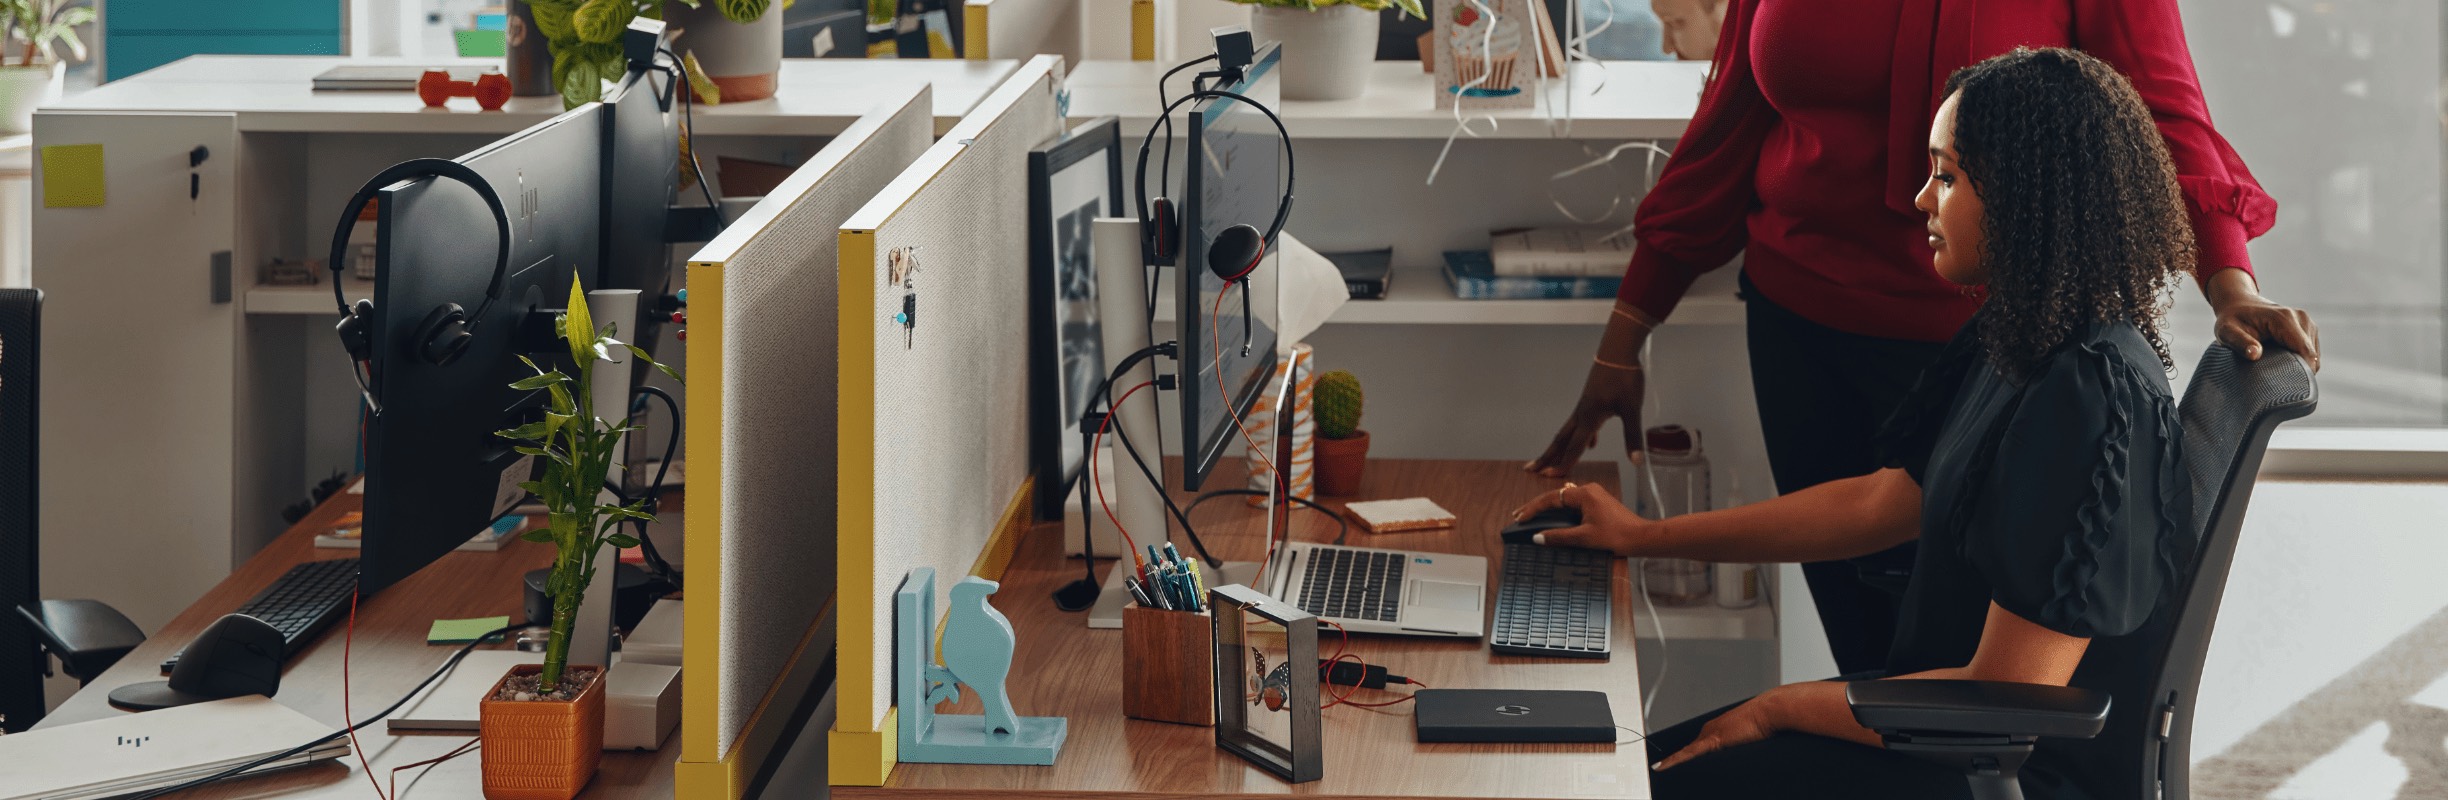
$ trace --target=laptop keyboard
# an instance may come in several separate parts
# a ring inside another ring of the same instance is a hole
[[[1509,543],[1504,546],[1503,576],[1499,582],[1490,641],[1494,653],[1549,657],[1607,658],[1610,654],[1612,554],[1593,550],[1541,546],[1528,543]]]
[[[1297,603],[1302,610],[1319,617],[1390,622],[1397,621],[1407,560],[1403,553],[1347,549],[1328,546],[1315,546],[1308,550],[1309,560],[1302,594]]]

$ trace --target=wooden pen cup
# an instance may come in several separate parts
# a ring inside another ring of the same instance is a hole
[[[1133,603],[1123,609],[1123,711],[1130,718],[1203,726],[1215,725],[1213,641],[1212,615],[1205,613],[1143,607]]]

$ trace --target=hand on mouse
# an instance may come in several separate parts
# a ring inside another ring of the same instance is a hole
[[[1558,508],[1570,508],[1580,512],[1581,524],[1540,533],[1532,540],[1540,545],[1574,547],[1607,551],[1626,557],[1642,555],[1643,546],[1657,533],[1658,523],[1638,516],[1602,487],[1567,483],[1562,488],[1542,493],[1514,512],[1513,519],[1518,521],[1543,511]]]

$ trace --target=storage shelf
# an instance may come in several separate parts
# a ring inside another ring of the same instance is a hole
[[[292,315],[316,315],[337,316],[329,283],[319,282],[311,285],[256,285],[246,290],[244,311],[248,314]],[[343,281],[342,290],[352,305],[358,300],[372,298],[374,282],[350,278]]]
[[[1499,123],[1492,132],[1483,124],[1474,126],[1481,138],[1598,140],[1673,139],[1681,137],[1696,108],[1707,64],[1675,62],[1575,62],[1570,91],[1561,77],[1547,80],[1545,114],[1539,109],[1508,109],[1471,113],[1469,117],[1493,116]],[[1432,77],[1413,62],[1375,62],[1366,94],[1348,101],[1283,101],[1278,107],[1288,130],[1297,138],[1395,139],[1445,139],[1455,131],[1454,111],[1436,109]],[[1122,118],[1130,151],[1160,110],[1155,85],[1166,65],[1132,61],[1086,61],[1066,76],[1065,88],[1072,94],[1068,114],[1073,120],[1112,115]],[[1187,72],[1169,86],[1169,95],[1177,98],[1190,87]]]
[[[1426,268],[1398,268],[1386,299],[1348,301],[1328,320],[1328,324],[1495,325],[1545,325],[1600,326],[1606,325],[1614,303],[1612,299],[1466,300],[1455,297],[1439,272]],[[1743,303],[1729,292],[1704,294],[1695,289],[1665,322],[1669,326],[1712,326],[1741,325],[1744,319]],[[1155,321],[1169,324],[1176,320],[1174,304],[1159,301]],[[1160,298],[1172,298],[1169,281],[1159,287]]]

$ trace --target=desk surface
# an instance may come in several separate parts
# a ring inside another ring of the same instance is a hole
[[[1212,728],[1127,719],[1120,714],[1120,630],[1087,630],[1083,614],[1061,613],[1047,599],[1052,591],[1082,574],[1078,562],[1063,556],[1059,524],[1037,526],[1020,545],[995,604],[1021,633],[1013,670],[1012,699],[1022,714],[1067,716],[1069,736],[1057,764],[1050,768],[900,764],[884,788],[833,787],[836,799],[891,797],[910,790],[932,797],[989,798],[1017,795],[1068,796],[1105,792],[1138,796],[1250,797],[1292,794],[1345,797],[1648,797],[1645,749],[1638,745],[1468,745],[1416,743],[1408,704],[1381,709],[1338,707],[1323,711],[1324,779],[1294,787],[1215,747]],[[1355,635],[1352,648],[1369,661],[1442,688],[1564,688],[1606,691],[1618,723],[1641,729],[1627,562],[1617,559],[1612,660],[1600,662],[1491,655],[1484,641]],[[1495,534],[1507,513],[1534,494],[1561,484],[1522,473],[1517,462],[1375,460],[1357,499],[1425,496],[1456,514],[1459,524],[1449,530],[1375,535],[1354,530],[1347,544],[1484,555],[1495,568],[1501,548]],[[1217,558],[1255,560],[1263,543],[1260,513],[1234,500],[1220,499],[1202,506],[1192,520]],[[1295,537],[1326,542],[1336,534],[1334,521],[1314,512],[1295,513]],[[1617,470],[1608,464],[1584,464],[1574,476],[1578,482],[1617,486]],[[1238,459],[1217,466],[1210,489],[1243,485]],[[1404,691],[1360,691],[1354,699],[1388,701]],[[974,699],[966,697],[956,713],[976,713]]]
[[[396,701],[446,660],[457,646],[428,646],[423,639],[432,620],[523,614],[519,582],[525,572],[551,564],[550,546],[513,539],[498,552],[454,552],[365,602],[358,608],[350,679],[355,713],[365,717]],[[236,608],[297,563],[351,557],[351,551],[314,548],[313,536],[344,514],[361,508],[362,496],[340,493],[333,496],[45,719],[36,728],[77,723],[125,713],[108,705],[107,692],[123,684],[160,679],[158,664],[213,621]],[[236,780],[176,796],[185,798],[367,798],[370,788],[354,755],[301,768]],[[341,693],[342,627],[337,625],[287,662],[278,701],[328,725],[344,726]],[[584,798],[671,797],[679,747],[676,734],[656,752],[607,752]],[[466,734],[393,736],[378,723],[357,734],[377,777],[389,781],[392,767],[437,757],[473,738]],[[404,797],[472,798],[478,795],[480,760],[471,754],[437,766],[408,790],[413,770],[401,774]],[[682,504],[678,491],[666,495],[665,513],[679,514]]]

